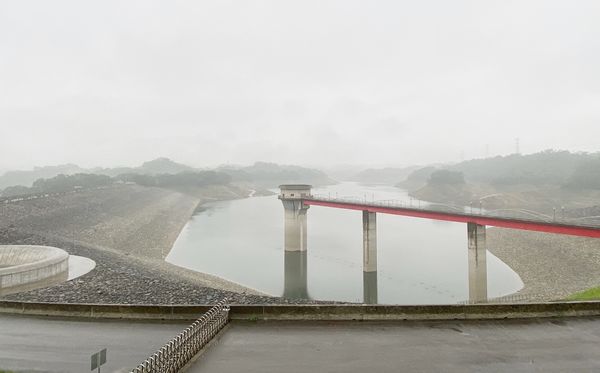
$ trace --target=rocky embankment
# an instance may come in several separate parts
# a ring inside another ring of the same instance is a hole
[[[31,244],[56,246],[72,254],[88,257],[96,261],[97,265],[93,271],[77,279],[51,287],[7,296],[3,299],[49,302],[146,304],[201,304],[213,302],[224,297],[235,303],[254,303],[287,302],[283,299],[265,296],[251,289],[211,276],[191,271],[166,263],[164,259],[181,230],[201,202],[245,197],[250,191],[241,187],[212,187],[186,194],[157,188],[148,188],[132,185],[122,185],[104,189],[83,191],[58,197],[51,197],[2,205],[0,209],[0,244]]]
[[[600,285],[600,239],[588,238],[495,228],[489,228],[487,232],[488,246],[489,251],[499,258],[519,274],[525,285],[518,293],[531,300],[552,300],[563,299],[572,294],[581,291]]]

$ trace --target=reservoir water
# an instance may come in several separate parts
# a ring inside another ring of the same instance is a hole
[[[277,195],[211,203],[192,218],[184,228],[166,259],[170,263],[197,271],[211,274],[275,296],[283,296],[286,277],[284,262],[283,206]],[[377,284],[378,302],[384,304],[444,304],[468,300],[467,224],[445,222],[382,214],[377,214],[378,263]],[[308,210],[308,243],[305,281],[308,298],[320,300],[363,302],[362,241],[362,212],[314,206]],[[335,185],[313,189],[313,193],[342,197],[347,196],[378,200],[410,200],[405,191],[389,186],[370,186],[346,182]],[[518,291],[523,285],[519,276],[500,260],[487,252],[488,298],[494,298]]]

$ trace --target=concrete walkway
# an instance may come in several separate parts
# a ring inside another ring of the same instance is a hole
[[[102,367],[102,372],[128,372],[144,360],[187,326],[187,324],[136,323],[121,321],[101,322],[77,321],[0,315],[0,369],[18,372],[90,372],[90,355],[103,348],[107,348],[107,364]]]
[[[232,323],[228,331],[198,361],[188,372],[244,372],[249,373],[292,372],[427,372],[434,371],[457,372],[583,372],[600,371],[600,318],[589,319],[465,322],[410,322],[393,324],[369,323]]]

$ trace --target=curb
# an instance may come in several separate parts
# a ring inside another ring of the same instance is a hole
[[[360,305],[231,305],[230,318],[234,320],[267,321],[285,320],[296,321],[351,321],[355,320],[363,321],[442,320],[480,320],[567,317],[581,317],[600,316],[600,301],[500,304],[452,305]],[[198,315],[208,311],[212,305],[142,305],[45,303],[6,301],[0,301],[0,314],[36,316],[46,316],[87,319],[108,319],[189,321],[197,319]]]

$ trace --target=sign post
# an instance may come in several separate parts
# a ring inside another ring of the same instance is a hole
[[[106,358],[107,352],[106,347],[99,352],[95,353],[91,355],[91,371],[97,369],[97,372],[100,373],[100,367],[106,363]]]

